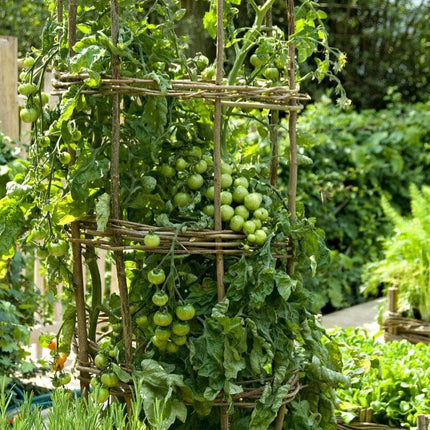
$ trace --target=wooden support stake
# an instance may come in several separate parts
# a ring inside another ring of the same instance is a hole
[[[292,221],[296,218],[296,204],[297,182],[298,171],[297,156],[296,128],[297,116],[297,111],[294,110],[289,112],[289,127],[290,159],[290,165],[288,189],[288,207]],[[288,49],[289,58],[288,59],[288,76],[290,90],[296,90],[295,73],[295,59],[296,51],[295,46],[291,41],[291,37],[295,32],[295,21],[294,0],[287,0],[287,11],[288,33],[289,42]],[[284,403],[279,410],[275,422],[275,430],[282,430],[286,411],[286,406]],[[287,265],[287,270],[290,275],[294,274],[295,267],[293,258],[289,258]],[[296,104],[296,100],[292,100],[292,105]]]
[[[88,343],[85,306],[85,283],[84,281],[82,251],[80,243],[74,240],[72,243],[73,267],[73,286],[75,298],[77,326],[78,348],[78,360],[83,367],[88,363],[88,353],[89,347]],[[68,11],[69,18],[68,23],[68,31],[69,57],[74,57],[73,47],[76,42],[76,26],[77,0],[70,0]],[[88,372],[82,371],[80,374],[80,383],[81,389],[87,396],[89,389],[89,385],[88,381],[90,376]],[[76,221],[71,224],[71,233],[72,239],[80,239],[80,229],[79,222]],[[72,164],[75,160],[75,152],[69,149],[72,155]]]
[[[391,313],[396,313],[397,311],[398,290],[397,286],[395,286],[388,289],[388,311]],[[398,333],[398,328],[396,327],[388,327],[387,329],[388,333],[395,335],[399,334]]]
[[[420,414],[418,414],[417,417],[417,430],[428,430],[429,428],[430,420],[428,415]]]

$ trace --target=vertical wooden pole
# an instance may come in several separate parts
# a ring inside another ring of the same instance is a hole
[[[0,131],[5,135],[13,139],[19,139],[19,114],[17,88],[18,73],[17,56],[18,49],[17,38],[9,36],[0,36]]]
[[[297,175],[298,177],[297,148],[296,131],[297,111],[289,111],[289,139],[290,149],[289,153],[290,159],[289,180],[288,187],[288,207],[290,214],[291,220],[295,220],[297,216],[296,211]],[[290,39],[295,31],[295,21],[294,0],[287,0],[287,11],[288,33],[289,42],[288,51],[289,56],[288,61],[288,76],[289,86],[291,90],[296,90],[295,73],[295,57],[296,53],[295,46]],[[286,411],[286,406],[284,403],[279,409],[275,423],[275,430],[282,430]],[[295,270],[294,259],[290,258],[288,261],[288,265],[287,269],[289,274],[293,275]],[[292,106],[296,102],[292,100]]]
[[[214,116],[214,208],[215,206],[214,222],[215,230],[220,231],[222,228],[220,193],[221,195],[221,167],[222,111],[221,98],[217,97],[215,101]],[[223,17],[223,0],[217,0],[217,32],[216,55],[216,84],[221,86],[223,79],[223,60],[224,40]],[[216,257],[217,283],[217,296],[219,302],[225,297],[224,276],[224,257],[222,252],[217,252]],[[220,412],[220,426],[221,430],[229,430],[229,419],[226,406],[222,406]]]
[[[81,245],[78,240],[74,240],[72,244],[73,266],[73,286],[75,298],[77,325],[78,349],[78,359],[81,364],[85,366],[88,361],[88,343],[86,317],[85,304],[85,286],[83,268],[83,262]],[[74,56],[73,46],[76,42],[76,19],[78,0],[70,0],[68,10],[69,19],[68,20],[68,32],[69,58]],[[81,377],[81,390],[88,394],[89,385],[88,380],[90,376],[88,372],[82,371],[80,375]],[[73,239],[79,239],[80,237],[80,226],[78,221],[71,223],[71,235]],[[75,152],[70,150],[72,154],[72,164],[75,160]]]

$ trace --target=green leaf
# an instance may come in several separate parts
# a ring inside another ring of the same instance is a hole
[[[126,383],[130,382],[132,378],[130,374],[122,369],[122,368],[115,363],[112,363],[112,368],[114,372],[122,382]]]
[[[109,219],[110,213],[110,195],[107,193],[103,193],[96,201],[95,208],[96,212],[97,228],[100,231],[105,231],[106,226]]]

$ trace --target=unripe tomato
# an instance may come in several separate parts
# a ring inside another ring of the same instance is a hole
[[[230,174],[230,176],[233,172],[233,166],[225,162],[221,162],[221,171],[222,175],[223,173]]]
[[[148,326],[149,322],[149,320],[147,316],[145,315],[139,315],[136,319],[136,323],[139,327],[144,328]]]
[[[161,175],[167,178],[171,178],[175,176],[176,172],[175,168],[165,163],[163,164],[162,164],[160,169]]]
[[[259,208],[262,202],[262,196],[260,193],[254,192],[245,196],[244,200],[244,204],[246,208],[253,211]]]
[[[234,209],[229,205],[221,205],[221,209],[220,207],[222,221],[227,222],[234,216]]]
[[[152,343],[161,351],[162,351],[166,350],[167,342],[168,341],[162,340],[161,340],[154,335],[152,338]]]
[[[107,401],[109,397],[109,390],[106,388],[102,386],[98,386],[91,394],[91,396],[92,400],[98,403],[103,403]]]
[[[29,56],[27,57],[25,57],[23,61],[23,65],[27,68],[29,68],[33,66],[35,62],[35,59],[33,57]]]
[[[248,179],[245,177],[242,176],[237,178],[234,181],[234,185],[235,187],[242,186],[247,189],[249,185]]]
[[[201,158],[194,166],[194,171],[197,173],[201,174],[207,171],[208,165],[206,161],[202,159]]]
[[[37,85],[36,85],[32,83],[25,83],[18,86],[18,91],[21,95],[28,96],[35,93],[38,89]]]
[[[214,186],[209,186],[211,187],[208,187],[205,193],[206,198],[211,201],[214,201],[214,196],[215,192],[214,190]]]
[[[23,122],[27,123],[31,123],[37,120],[39,113],[37,109],[30,107],[28,108],[24,108],[20,110],[20,117]]]
[[[179,192],[175,194],[174,199],[174,204],[179,207],[183,207],[187,205],[191,200],[191,196],[189,193],[183,192]]]
[[[209,204],[211,205],[206,205],[203,209],[203,211],[206,215],[210,217],[214,217],[215,209],[213,204]]]
[[[152,297],[152,302],[157,306],[163,307],[168,301],[168,296],[165,292],[159,291],[157,291]]]
[[[172,341],[168,341],[166,347],[166,351],[171,354],[177,353],[179,349],[179,346],[173,342]]]
[[[47,136],[42,136],[37,139],[37,144],[41,147],[49,147],[51,142],[50,143],[50,138]]]
[[[59,257],[63,256],[67,252],[68,246],[66,241],[61,239],[56,242],[54,242],[48,243],[47,247],[49,254],[54,256]]]
[[[235,187],[235,188],[232,195],[233,199],[236,203],[241,203],[244,201],[245,195],[246,197],[249,193],[249,191],[244,186],[240,185],[239,185]]]
[[[59,160],[61,164],[66,165],[70,163],[71,161],[71,155],[69,152],[65,151],[64,151],[59,154]]]
[[[49,253],[49,252],[46,247],[40,246],[42,247],[37,247],[36,252],[37,257],[41,258],[45,258],[48,257]]]
[[[181,157],[177,159],[175,165],[177,171],[183,171],[187,168],[188,164],[186,160],[183,158]]]
[[[190,326],[188,322],[186,321],[174,321],[172,325],[172,332],[174,335],[181,336],[186,336],[190,331]]]
[[[235,215],[239,215],[240,216],[245,220],[247,220],[248,219],[250,214],[248,209],[243,205],[240,205],[235,207]]]
[[[172,340],[176,345],[181,346],[185,344],[187,340],[187,338],[184,334],[184,336],[178,336],[174,335],[176,336],[172,336]]]
[[[242,229],[243,225],[245,221],[240,215],[235,215],[230,219],[230,223],[229,225],[231,230],[235,231],[236,232],[240,232]]]
[[[148,272],[147,278],[148,277],[149,282],[155,285],[159,285],[163,283],[165,281],[166,277],[165,273],[163,269],[153,269]]]
[[[195,313],[195,309],[193,305],[191,304],[187,304],[183,305],[177,306],[175,312],[178,319],[182,321],[186,321],[190,320],[194,317]]]
[[[100,378],[100,382],[106,387],[112,388],[118,386],[119,380],[118,376],[113,372],[109,372],[107,373],[103,373]]]
[[[173,321],[173,317],[171,313],[168,312],[156,311],[153,317],[154,324],[158,325],[159,326],[165,327],[169,326],[172,322]]]
[[[264,221],[268,219],[269,215],[268,209],[261,207],[254,211],[253,216],[254,218],[259,219],[262,221]]]
[[[109,366],[110,360],[103,354],[99,353],[95,356],[94,361],[94,363],[97,369],[104,370]]]
[[[255,236],[255,243],[258,245],[262,245],[266,242],[267,238],[267,235],[265,231],[261,229],[257,229],[254,234]]]
[[[228,188],[232,185],[233,181],[231,174],[227,173],[222,173],[220,183],[221,181],[221,188],[224,189]]]
[[[254,222],[250,220],[248,220],[244,222],[242,229],[244,234],[247,235],[252,234],[255,232],[256,228],[256,226]]]
[[[266,78],[271,80],[273,81],[277,81],[279,78],[279,70],[275,67],[272,67],[265,69],[263,73]]]
[[[162,341],[166,341],[170,338],[171,334],[171,330],[167,328],[163,327],[157,327],[154,333],[157,338]]]
[[[61,386],[67,385],[71,380],[71,374],[66,372],[61,372],[59,376],[59,381]]]
[[[203,186],[204,180],[201,174],[197,173],[190,175],[187,180],[187,184],[190,189],[195,191],[199,189]]]
[[[159,246],[161,241],[160,236],[152,232],[149,232],[144,238],[144,245],[150,248],[155,248]]]
[[[229,205],[231,204],[233,200],[233,196],[231,192],[227,191],[222,191],[220,194],[220,203],[222,204]]]

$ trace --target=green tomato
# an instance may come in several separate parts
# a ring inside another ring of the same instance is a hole
[[[100,382],[101,382],[103,386],[111,388],[118,386],[119,382],[119,379],[117,375],[113,372],[106,372],[108,373],[103,373],[100,378]]]
[[[254,192],[245,196],[244,200],[244,204],[247,209],[253,211],[259,208],[262,202],[262,196],[260,193]]]
[[[92,400],[98,403],[103,403],[107,401],[109,397],[110,394],[108,389],[102,386],[98,386],[91,394],[91,396]]]
[[[221,176],[221,188],[224,189],[228,188],[232,185],[233,181],[231,174],[227,173],[222,173]]]
[[[171,330],[167,328],[163,327],[157,327],[154,333],[157,338],[158,339],[162,341],[166,341],[170,338],[171,334]]]
[[[247,239],[249,243],[255,243],[256,239],[256,237],[254,233],[251,233],[247,235]]]
[[[47,136],[42,136],[38,138],[37,141],[38,146],[43,147],[41,148],[49,147],[51,142],[50,143],[50,138]]]
[[[99,353],[95,356],[94,361],[94,363],[97,369],[103,370],[107,368],[109,366],[110,362],[110,360],[103,354]]]
[[[239,205],[235,207],[235,215],[239,215],[240,216],[245,220],[247,220],[248,219],[250,214],[248,209],[243,205]]]
[[[171,313],[168,312],[156,311],[153,317],[154,324],[158,325],[159,326],[165,327],[169,326],[172,322],[173,321],[173,317]]]
[[[234,183],[234,185],[235,187],[242,186],[247,189],[249,185],[248,179],[246,177],[240,176],[242,177],[235,178]]]
[[[155,248],[159,246],[161,241],[160,236],[152,232],[149,232],[144,238],[144,245],[149,248]]]
[[[172,336],[172,340],[176,345],[181,346],[185,344],[187,340],[187,338],[184,334],[184,336]]]
[[[206,198],[211,201],[214,201],[214,197],[215,191],[214,186],[209,186],[211,187],[208,187],[205,193]]]
[[[186,151],[186,155],[189,157],[200,159],[202,156],[202,151],[200,147],[198,146],[193,146],[192,148]]]
[[[186,321],[174,321],[172,325],[172,333],[177,336],[186,336],[190,331],[190,326],[188,322]]]
[[[202,159],[201,158],[194,166],[194,171],[199,174],[205,173],[207,171],[208,165],[206,161]]]
[[[266,69],[265,69],[263,73],[264,77],[273,81],[277,81],[279,78],[279,70],[275,67],[270,67]]]
[[[67,242],[61,239],[56,242],[52,242],[47,245],[47,247],[49,254],[58,257],[64,256],[66,254],[68,247]]]
[[[179,207],[185,207],[191,200],[191,195],[188,193],[183,192],[179,192],[175,194],[174,199],[174,204]]]
[[[185,171],[188,165],[187,161],[183,158],[181,157],[177,159],[175,165],[177,171]]]
[[[66,385],[71,382],[71,374],[67,372],[63,372],[65,373],[60,373],[59,378],[60,385],[62,386]]]
[[[37,109],[30,107],[28,108],[22,108],[20,111],[20,117],[23,122],[27,123],[31,123],[37,120],[39,113]]]
[[[177,306],[175,312],[178,319],[182,321],[186,321],[190,320],[194,317],[195,313],[195,309],[193,305],[191,304],[187,304],[183,305]]]
[[[257,229],[254,234],[255,236],[255,243],[258,245],[262,245],[266,242],[267,238],[267,235],[265,231],[261,229]]]
[[[245,197],[249,194],[249,191],[244,186],[240,185],[239,185],[234,188],[232,196],[234,201],[237,203],[241,203],[243,202]]]
[[[32,83],[25,83],[18,86],[18,90],[19,94],[26,96],[29,96],[37,92],[38,88],[37,85],[36,85]]]
[[[242,231],[242,228],[245,221],[240,215],[234,215],[230,220],[230,229],[236,232],[238,232]]]
[[[257,68],[262,66],[264,62],[262,58],[261,58],[256,54],[252,54],[250,58],[250,62],[253,66]]]
[[[220,212],[221,210],[221,217],[222,221],[227,222],[234,216],[234,208],[229,205],[221,205]]]
[[[95,387],[100,387],[100,382],[98,378],[94,377],[92,377],[90,381],[90,386],[95,389],[97,388]]]
[[[148,276],[148,280],[151,284],[158,285],[162,284],[165,281],[166,277],[165,273],[163,269],[151,269],[148,273],[147,278]]]
[[[149,324],[149,320],[147,316],[148,315],[139,315],[136,319],[136,323],[138,327],[142,328],[146,328]]]
[[[152,338],[152,343],[161,351],[166,351],[167,341],[163,340],[161,340],[154,335]]]
[[[46,105],[49,101],[49,95],[45,92],[41,92],[41,102],[42,106]]]
[[[160,307],[164,306],[168,302],[169,298],[167,294],[166,293],[161,291],[157,291],[152,297],[152,301],[155,305]]]
[[[253,234],[255,232],[256,228],[256,226],[254,222],[250,220],[248,220],[244,222],[242,229],[243,233],[248,236],[249,234]]]
[[[169,342],[167,342],[166,349],[167,353],[172,354],[177,353],[179,349],[179,346],[173,342],[171,341]]]
[[[230,176],[233,172],[233,166],[227,163],[223,162],[221,162],[221,171],[222,175],[223,173],[230,174]]]
[[[161,165],[160,169],[161,175],[167,178],[172,178],[175,176],[176,172],[175,168],[165,163]]]
[[[210,217],[214,217],[215,209],[213,204],[209,204],[211,205],[206,205],[203,209],[203,211],[206,215]]]
[[[71,134],[72,136],[72,140],[76,142],[80,141],[82,137],[82,134],[80,130],[78,129],[74,129]]]
[[[187,184],[190,189],[195,191],[200,189],[203,186],[204,180],[202,175],[198,173],[196,173],[191,175],[190,175],[187,180]]]
[[[256,228],[257,229],[261,229],[262,227],[262,221],[259,219],[253,217],[251,220],[255,224]]]
[[[266,221],[268,218],[269,217],[269,213],[267,209],[262,207],[259,207],[261,208],[256,209],[253,214],[253,217],[262,221]]]
[[[69,152],[65,151],[64,151],[59,154],[59,159],[60,163],[64,165],[68,165],[71,161],[71,155]]]
[[[227,191],[222,191],[220,194],[220,203],[222,204],[229,205],[231,204],[233,200],[233,196],[231,192]]]
[[[24,58],[23,63],[24,67],[29,68],[30,68],[34,65],[35,61],[35,59],[33,57],[29,56]]]
[[[42,246],[43,247],[38,247],[36,250],[36,254],[38,258],[45,258],[49,256],[49,252],[47,248]]]

